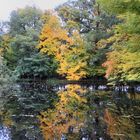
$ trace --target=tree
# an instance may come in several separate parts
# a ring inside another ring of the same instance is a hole
[[[35,30],[33,31],[37,33],[37,34],[39,33],[42,26],[41,15],[42,17],[43,12],[39,9],[35,8],[37,7],[31,7],[27,6],[24,8],[12,11],[11,14],[9,25],[10,29],[10,34],[14,36],[17,34],[24,35],[30,31]]]
[[[41,20],[42,12],[38,9],[34,7],[26,7],[23,9],[18,9],[17,11],[13,11],[11,14],[11,16],[9,24],[9,34],[11,38],[11,42],[9,43],[9,47],[7,52],[5,54],[5,59],[7,59],[7,62],[9,66],[12,62],[12,69],[14,70],[18,64],[20,60],[26,57],[31,57],[33,54],[38,52],[36,48],[34,47],[37,45],[39,38],[38,38],[40,31],[40,29],[42,25]],[[11,57],[14,57],[14,64],[13,62]]]
[[[33,56],[29,58],[25,58],[20,61],[18,66],[17,67],[15,71],[15,74],[21,78],[23,77],[24,78],[48,78],[56,76],[57,74],[56,75],[57,62],[53,62],[55,61],[51,58],[49,56],[38,53],[39,54],[34,54]]]
[[[88,57],[87,63],[87,67],[86,71],[87,71],[89,77],[94,76],[101,76],[105,74],[105,71],[103,67],[102,68],[102,64],[106,59],[105,53],[108,52],[108,47],[104,48],[98,46],[97,44],[99,40],[109,37],[113,32],[110,30],[112,26],[113,25],[119,22],[118,21],[113,15],[109,15],[100,8],[100,4],[95,0],[77,0],[75,1],[69,1],[60,6],[55,10],[57,10],[59,15],[64,23],[65,28],[67,29],[69,33],[73,33],[72,32],[77,29],[82,36],[86,43],[85,47]]]
[[[13,76],[11,71],[9,70],[5,64],[5,63],[2,56],[0,56],[0,86],[6,84],[10,83],[13,79],[12,80],[12,76]]]
[[[140,16],[139,12],[140,2],[139,0],[132,1],[130,0],[127,1],[121,0],[114,1],[108,0],[108,5],[106,5],[104,0],[99,0],[102,5],[102,7],[112,14],[116,14],[121,21],[122,22],[114,27],[113,28],[115,33],[113,36],[106,40],[106,44],[110,44],[112,49],[111,50],[107,55],[107,62],[103,63],[105,64],[103,65],[107,67],[107,77],[119,81],[140,81],[140,64],[139,66],[140,47],[139,43],[140,37],[140,26],[139,22]]]
[[[9,24],[9,33],[8,31],[10,41],[7,44],[4,50],[4,54],[3,56],[7,63],[7,66],[13,71],[20,77],[26,77],[27,79],[28,75],[30,78],[38,76],[39,72],[41,77],[44,76],[49,75],[52,73],[50,71],[54,72],[54,69],[57,67],[55,62],[51,59],[50,61],[51,57],[45,56],[45,57],[41,55],[36,47],[39,41],[39,36],[43,23],[42,17],[43,13],[41,10],[34,7],[26,7],[12,12]],[[36,61],[41,62],[39,63],[45,64],[43,68],[41,70],[41,64],[37,64]],[[48,67],[51,65],[52,63],[52,67]]]
[[[43,28],[40,37],[40,42],[37,48],[40,49],[41,52],[46,53],[51,56],[53,56],[58,63],[58,68],[57,72],[63,76],[67,76],[65,77],[69,80],[78,80],[86,76],[86,69],[85,71],[86,65],[86,58],[87,60],[86,51],[84,46],[84,42],[83,40],[77,31],[73,32],[72,36],[71,34],[70,36],[66,29],[61,28],[61,24],[59,19],[56,15],[51,13],[47,13],[47,16],[46,23]]]

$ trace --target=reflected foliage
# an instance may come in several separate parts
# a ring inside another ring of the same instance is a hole
[[[40,127],[44,136],[45,140],[54,139],[54,138],[59,139],[64,137],[68,139],[77,139],[81,138],[94,139],[92,140],[101,138],[107,140],[127,140],[132,139],[137,140],[139,136],[139,121],[135,118],[139,118],[140,109],[139,106],[140,103],[139,96],[135,93],[138,96],[134,99],[133,93],[128,94],[119,92],[115,93],[110,91],[93,91],[89,92],[88,88],[81,87],[80,85],[67,85],[64,89],[58,92],[59,98],[59,102],[55,104],[55,109],[48,109],[47,111],[43,112],[39,115]]]
[[[58,103],[55,105],[55,109],[53,110],[50,109],[46,112],[41,112],[41,114],[39,117],[39,119],[41,124],[40,128],[41,127],[43,134],[46,140],[54,138],[60,139],[63,134],[74,133],[80,130],[80,129],[83,125],[84,119],[85,114],[88,109],[87,105],[86,107],[86,102],[87,102],[84,96],[85,92],[85,90],[81,89],[82,88],[78,85],[67,85],[66,90],[58,92],[59,98],[60,98]]]
[[[38,126],[38,121],[36,117],[41,110],[45,110],[48,108],[53,108],[54,103],[57,99],[57,95],[51,91],[52,90],[46,88],[46,86],[41,85],[38,83],[21,83],[19,86],[19,84],[12,88],[8,90],[4,90],[1,95],[0,107],[0,122],[1,124],[10,128],[11,134],[11,139],[14,140],[19,139],[23,140],[30,139],[34,139],[43,140],[43,139]]]
[[[95,88],[91,89],[93,85],[87,84],[89,85],[81,84],[82,85],[74,84],[58,84],[54,86],[48,85],[45,83],[30,83],[26,82],[17,85],[13,88],[1,91],[0,95],[1,99],[0,104],[0,123],[2,126],[3,133],[6,127],[7,134],[10,134],[11,139],[15,140],[16,139],[27,140],[31,139],[44,140],[42,139],[48,140],[64,138],[70,140],[78,140],[84,138],[91,140],[99,139],[110,140],[137,140],[140,135],[139,131],[140,129],[140,122],[139,118],[140,110],[140,98],[139,93],[132,91],[127,92],[119,91],[110,91],[102,89],[99,89],[100,85],[96,85],[96,90]]]

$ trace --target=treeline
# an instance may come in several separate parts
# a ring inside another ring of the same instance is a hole
[[[0,46],[2,59],[5,66],[15,75],[19,78],[38,78],[61,77],[66,78],[69,80],[79,80],[84,78],[99,77],[106,77],[108,80],[117,82],[134,81],[140,81],[140,15],[140,1],[138,0],[131,1],[119,0],[111,1],[113,0],[71,0],[59,6],[53,11],[48,11],[42,12],[41,10],[34,7],[26,7],[23,9],[19,9],[11,13],[10,21],[0,25],[5,32],[6,33],[1,33],[0,40]]]

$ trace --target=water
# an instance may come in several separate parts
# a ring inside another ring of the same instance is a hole
[[[67,84],[53,85],[51,86],[45,83],[27,83],[23,83],[17,84],[12,88],[8,88],[0,92],[0,140],[67,140],[133,140],[139,140],[140,134],[140,99],[139,86],[132,89],[126,86],[120,87],[116,87],[112,88],[105,85],[96,85],[91,83],[81,84]]]
[[[10,135],[10,131],[7,127],[3,126],[0,126],[0,140],[11,140]]]

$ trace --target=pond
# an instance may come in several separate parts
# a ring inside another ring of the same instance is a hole
[[[14,87],[6,88],[0,91],[0,140],[139,140],[140,136],[140,97],[139,86],[132,88],[127,87],[123,86],[119,87],[108,87],[105,85],[97,85],[93,83],[85,83],[63,84],[63,83],[51,86],[46,83],[28,82],[22,82],[22,83],[14,85]]]

